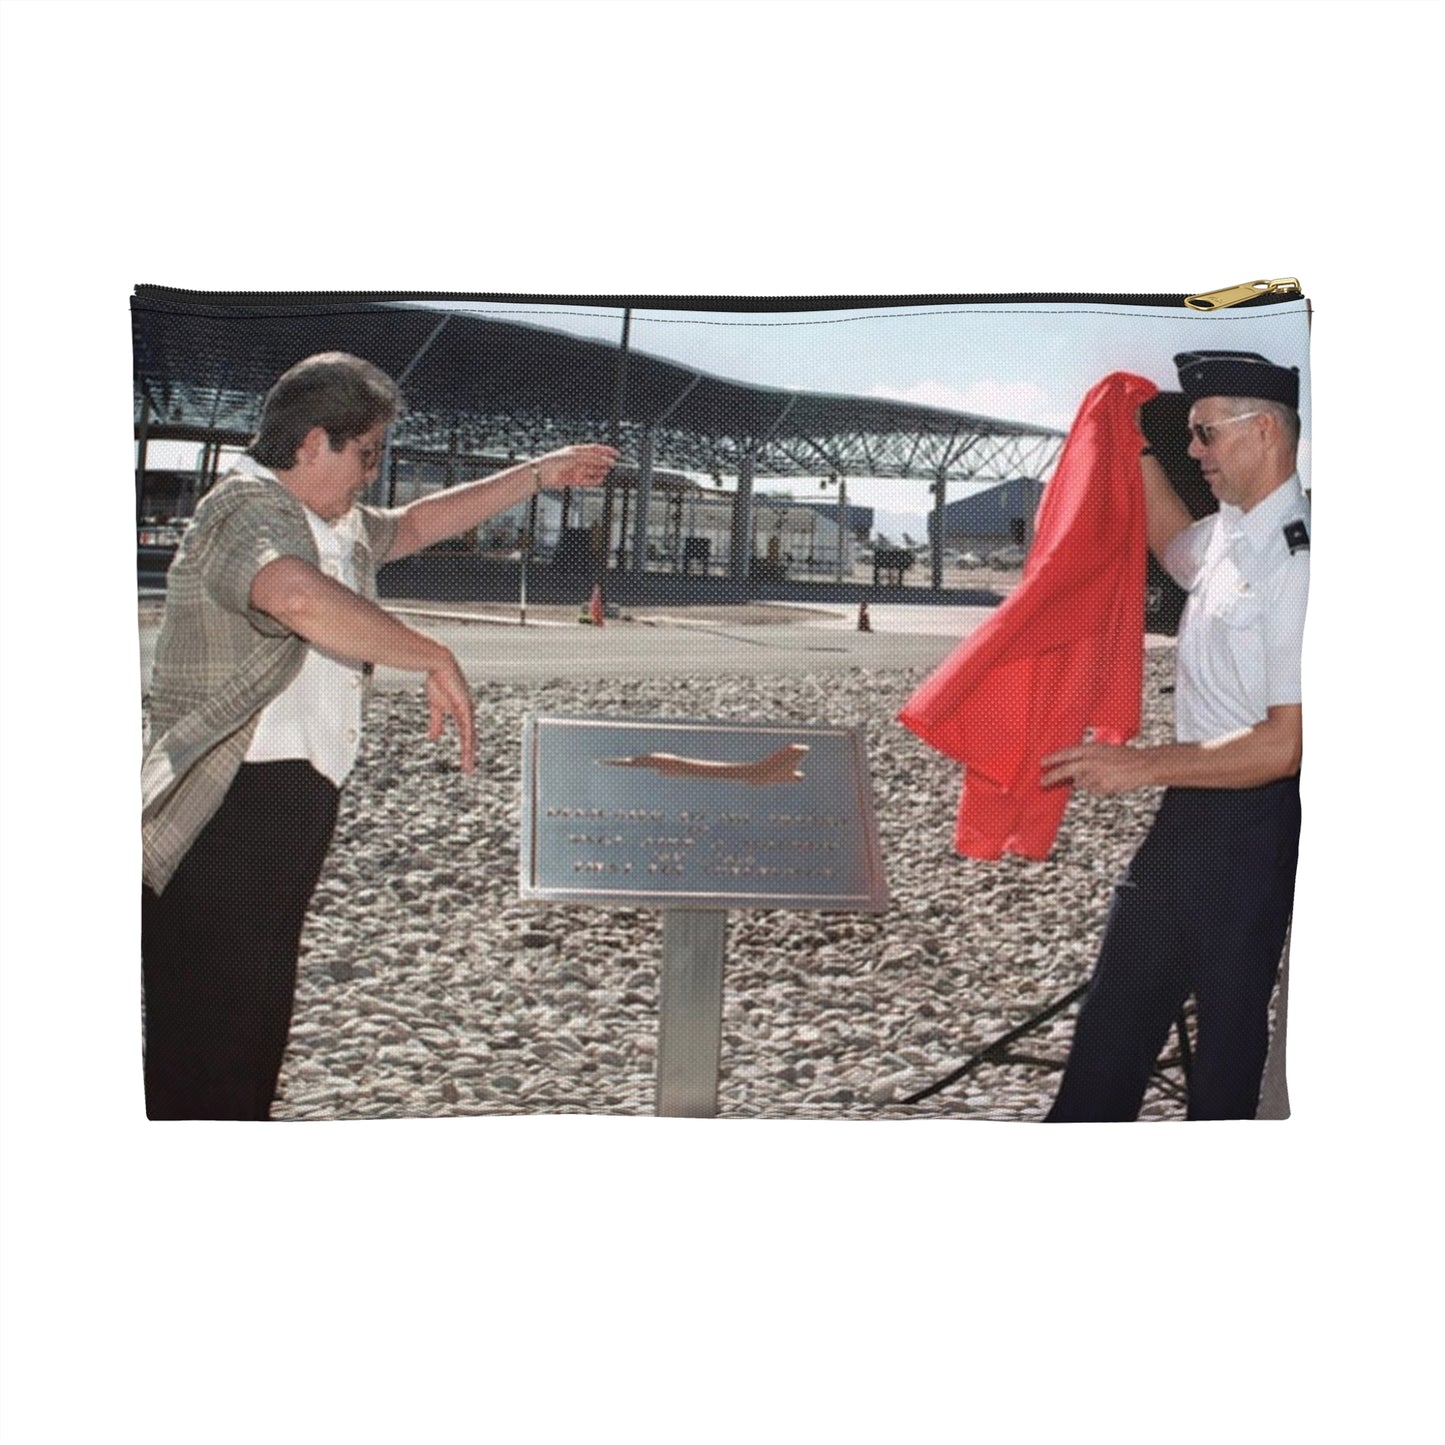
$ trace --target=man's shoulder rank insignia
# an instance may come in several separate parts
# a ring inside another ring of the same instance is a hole
[[[1282,530],[1291,555],[1302,550],[1308,551],[1310,547],[1310,540],[1306,524],[1303,520],[1297,519],[1286,524]]]

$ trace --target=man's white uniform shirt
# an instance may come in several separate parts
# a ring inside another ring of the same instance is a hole
[[[363,668],[358,664],[337,658],[309,645],[301,670],[289,686],[263,709],[245,760],[249,762],[305,759],[340,788],[355,764],[360,745],[364,688]],[[318,550],[320,571],[354,591],[357,581],[353,555],[360,519],[354,509],[333,524],[304,508]]]
[[[1270,706],[1300,704],[1302,637],[1308,590],[1310,504],[1294,474],[1248,512],[1224,503],[1217,514],[1200,520],[1178,534],[1160,561],[1189,594],[1178,632],[1175,707],[1176,736],[1179,742],[1202,743],[1238,733],[1263,721]]]

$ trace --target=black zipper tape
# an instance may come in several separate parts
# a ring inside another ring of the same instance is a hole
[[[798,312],[950,306],[1034,304],[1093,304],[1185,309],[1185,294],[1160,295],[1089,293],[1038,293],[780,297],[740,296],[540,295],[536,294],[397,291],[260,292],[201,291],[154,285],[137,285],[136,300],[230,308],[301,308],[400,303],[495,303],[735,313]],[[1303,300],[1298,291],[1262,294],[1235,304],[1234,310]]]

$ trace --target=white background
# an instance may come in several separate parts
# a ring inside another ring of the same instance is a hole
[[[3,1012],[4,1438],[8,1441],[324,1441],[1415,1442],[1441,1439],[1442,1149],[1441,6],[1329,4],[142,5],[8,4],[3,11]],[[1306,648],[1306,807],[1292,977],[1292,1121],[1282,1125],[1048,1130],[996,1125],[730,1124],[567,1118],[272,1127],[146,1126],[137,1029],[138,723],[128,291],[136,281],[219,289],[377,288],[774,294],[1050,290],[1184,291],[1297,274],[1315,301],[1315,575]]]

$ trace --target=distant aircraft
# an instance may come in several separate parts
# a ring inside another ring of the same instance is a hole
[[[997,568],[1006,569],[1022,567],[1027,558],[1026,548],[1016,545],[1010,545],[995,550],[990,553],[988,559],[990,565]]]

